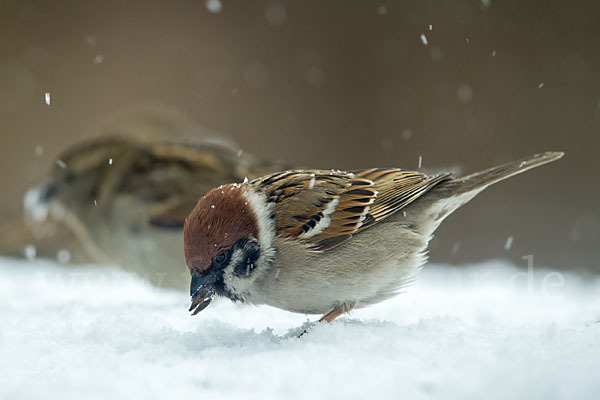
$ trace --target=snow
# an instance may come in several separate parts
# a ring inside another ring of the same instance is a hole
[[[509,236],[506,241],[504,247],[507,251],[511,249],[514,239],[514,237],[513,236]]]
[[[144,398],[295,399],[320,398],[433,398],[456,399],[473,398],[508,399],[597,398],[600,361],[600,279],[530,268],[526,272],[500,261],[462,267],[427,265],[407,292],[387,302],[349,314],[331,323],[311,327],[306,323],[319,317],[289,313],[268,307],[252,307],[219,300],[193,318],[188,314],[189,298],[186,293],[152,287],[136,277],[112,267],[63,266],[47,260],[22,261],[0,258],[0,366],[3,373],[0,398],[40,398],[59,394],[64,399]],[[306,327],[309,333],[300,338],[296,337]],[[548,277],[561,275],[562,281]]]
[[[88,45],[92,46],[96,46],[98,42],[97,38],[95,36],[91,35],[86,35],[84,36],[84,40]]]
[[[460,242],[456,242],[453,246],[451,250],[451,254],[457,254],[460,248],[461,244]]]
[[[218,13],[222,11],[223,7],[223,6],[220,0],[206,0],[205,4],[208,10],[212,13]]]
[[[287,14],[286,8],[282,4],[276,3],[270,3],[265,9],[265,16],[268,23],[274,26],[280,26],[285,22]]]
[[[460,102],[466,104],[470,102],[473,98],[473,89],[469,84],[463,83],[458,86],[457,93],[457,97]]]
[[[57,253],[56,260],[61,264],[65,264],[69,263],[71,259],[71,255],[69,251],[65,249],[60,249]]]
[[[423,44],[423,45],[427,45],[428,43],[427,37],[422,33],[420,36],[421,40]]]
[[[46,219],[48,214],[48,207],[42,206],[43,202],[39,201],[42,195],[42,191],[39,187],[35,187],[28,190],[25,194],[23,200],[23,205],[25,212],[28,217],[34,221],[42,221]],[[57,163],[60,167],[59,161],[66,167],[65,163],[57,159]]]
[[[30,244],[24,247],[24,254],[27,259],[31,261],[35,260],[37,254],[37,250],[35,246]]]

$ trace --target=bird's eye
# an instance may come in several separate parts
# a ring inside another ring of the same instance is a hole
[[[222,267],[226,265],[228,263],[230,256],[231,251],[229,250],[223,250],[216,255],[214,259],[214,263],[218,266]]]

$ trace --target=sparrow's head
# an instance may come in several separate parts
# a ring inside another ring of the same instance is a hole
[[[69,214],[83,220],[93,213],[100,200],[106,182],[114,170],[120,166],[113,165],[113,160],[118,160],[130,147],[127,141],[116,138],[109,138],[104,140],[95,140],[82,143],[71,147],[65,151],[57,158],[49,175],[42,184],[29,190],[26,195],[24,201],[26,216],[36,222],[43,222],[47,219],[62,220]]]
[[[190,309],[194,315],[207,307],[216,294],[225,296],[235,301],[243,301],[250,292],[253,282],[268,270],[273,256],[272,244],[274,228],[273,217],[263,197],[246,184],[228,184],[212,190],[199,200],[197,204],[186,220],[184,228],[184,251],[186,263],[192,277],[190,291],[192,305]]]

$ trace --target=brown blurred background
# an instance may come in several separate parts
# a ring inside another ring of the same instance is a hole
[[[23,192],[45,175],[59,151],[75,141],[105,132],[105,127],[132,109],[169,110],[238,142],[247,152],[304,166],[345,169],[378,166],[417,168],[419,155],[426,169],[453,168],[469,172],[545,150],[564,150],[566,158],[493,187],[449,219],[441,226],[431,247],[431,260],[458,263],[505,257],[524,267],[523,255],[534,254],[535,265],[600,271],[600,221],[597,153],[600,148],[600,1],[577,1],[275,1],[41,1],[0,1],[0,185],[2,189],[0,219],[20,213]],[[514,236],[514,245],[505,251],[507,237]],[[50,92],[51,106],[45,105],[44,92]],[[200,135],[199,131],[184,125],[191,135]]]

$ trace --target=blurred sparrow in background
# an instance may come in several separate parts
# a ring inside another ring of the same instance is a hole
[[[140,140],[121,137],[106,137],[72,146],[59,156],[46,181],[25,193],[24,205],[27,218],[35,224],[34,228],[44,236],[44,226],[51,226],[52,222],[62,222],[72,231],[92,260],[101,263],[114,263],[145,277],[155,284],[184,288],[190,277],[181,271],[184,264],[182,239],[182,232],[185,218],[193,208],[198,198],[210,189],[223,183],[255,178],[278,168],[229,145],[212,141],[184,140]]]
[[[349,172],[313,170],[286,171],[265,176],[247,183],[225,185],[212,190],[200,199],[185,223],[184,242],[186,264],[192,276],[190,291],[192,302],[191,311],[196,314],[208,306],[215,294],[251,304],[265,304],[298,313],[323,314],[322,321],[331,321],[347,311],[377,303],[394,296],[414,279],[415,274],[426,260],[427,246],[435,230],[446,217],[490,185],[530,169],[560,159],[564,153],[549,152],[455,179],[448,173],[430,177],[422,173],[397,169],[376,168]]]

